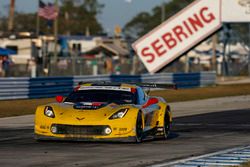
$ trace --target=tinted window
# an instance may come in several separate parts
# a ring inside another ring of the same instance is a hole
[[[16,52],[17,55],[18,53],[18,46],[11,45],[7,45],[6,48]]]
[[[136,98],[134,94],[130,92],[122,91],[104,90],[81,90],[83,91],[79,91],[71,93],[65,100],[65,102],[71,102],[75,103],[80,102],[103,102],[121,104],[135,104],[136,100]]]

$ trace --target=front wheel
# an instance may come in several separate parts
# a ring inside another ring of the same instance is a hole
[[[136,124],[136,131],[135,142],[137,143],[141,143],[142,142],[143,132],[143,123],[142,116],[141,112],[139,112],[137,117]]]
[[[165,113],[164,117],[164,121],[163,134],[163,139],[167,139],[170,132],[170,129],[171,125],[168,113],[169,112],[168,109]]]

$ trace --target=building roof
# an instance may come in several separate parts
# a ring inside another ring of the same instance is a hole
[[[124,48],[122,48],[122,47],[112,43],[102,43],[100,44],[94,48],[89,51],[88,52],[88,53],[92,53],[99,52],[102,50],[106,50],[114,54],[114,55],[118,55],[123,56],[129,55],[129,51]]]
[[[60,40],[78,40],[91,41],[96,38],[105,39],[107,39],[107,37],[99,36],[90,36],[76,35],[67,36],[65,35],[61,35],[57,38]]]

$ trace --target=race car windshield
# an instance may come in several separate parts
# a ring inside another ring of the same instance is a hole
[[[75,92],[74,92],[69,95],[65,100],[64,102],[78,103],[79,102],[102,102],[107,103],[126,104],[135,104],[136,102],[136,98],[135,94],[126,91],[108,90],[83,90]]]

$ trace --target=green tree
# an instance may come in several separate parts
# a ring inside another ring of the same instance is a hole
[[[17,32],[28,32],[26,31],[32,32],[36,32],[36,16],[37,18],[36,14],[30,14],[17,12],[15,13],[14,24],[14,30]]]
[[[60,10],[59,23],[63,24],[64,25],[59,27],[59,32],[62,34],[85,34],[86,30],[89,30],[90,34],[98,34],[102,33],[103,30],[101,25],[98,21],[97,19],[97,15],[101,13],[102,9],[104,6],[101,4],[96,0],[80,0],[76,1],[68,0],[61,0],[61,6]]]
[[[235,24],[229,24],[231,25],[231,29],[234,30],[232,31],[237,33],[233,34],[233,37],[231,38],[236,38],[236,40],[244,42],[246,46],[249,46],[250,44],[249,33],[249,27],[248,23],[239,23]]]
[[[15,12],[14,19],[14,31],[17,32],[25,32],[23,31],[35,32],[36,28],[36,14],[30,14],[19,12]],[[1,21],[1,28],[0,26],[1,31],[6,32],[8,32],[8,17],[4,16],[2,16],[0,17]]]
[[[59,34],[69,34],[73,35],[80,34],[85,34],[86,30],[88,29],[91,35],[95,35],[103,33],[103,28],[97,19],[97,15],[100,14],[104,6],[97,1],[99,0],[61,0],[59,8],[60,8],[59,16],[58,20],[59,24]],[[14,31],[19,32],[29,31],[35,33],[36,31],[37,13],[31,13],[15,12],[14,25]],[[40,31],[44,34],[53,34],[53,27],[52,29],[53,21],[48,24],[47,20],[40,17]],[[4,16],[0,16],[1,22],[1,31],[7,32],[8,19]]]
[[[160,6],[155,6],[157,7],[153,8],[151,12],[144,12],[140,13],[136,16],[130,21],[126,24],[123,31],[128,38],[130,38],[134,39],[147,33],[155,27],[159,25],[161,22],[161,15],[162,7]],[[167,19],[175,14],[192,2],[195,0],[173,0],[166,4],[165,5],[165,12],[166,19]]]

